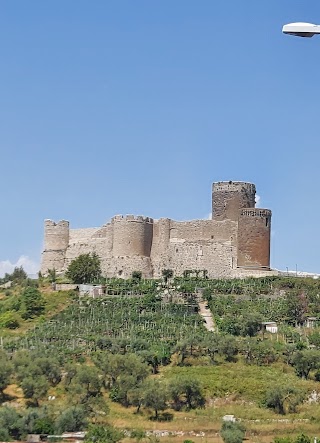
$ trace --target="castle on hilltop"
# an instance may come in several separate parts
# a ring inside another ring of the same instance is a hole
[[[56,223],[50,220],[45,220],[44,249],[42,256],[41,271],[45,275],[49,269],[54,269],[59,273],[65,272],[70,262],[81,254],[95,252],[100,258],[103,275],[110,277],[130,278],[133,271],[141,271],[144,278],[161,277],[163,269],[172,269],[175,275],[183,275],[185,270],[202,271],[210,278],[227,278],[270,275],[270,246],[271,210],[255,208],[255,199],[256,189],[253,183],[227,181],[212,183],[212,219],[208,220],[176,221],[166,218],[155,220],[149,217],[129,215],[113,217],[111,221],[98,228],[70,229],[68,221],[63,220]]]

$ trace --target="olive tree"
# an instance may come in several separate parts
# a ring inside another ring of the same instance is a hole
[[[78,284],[93,283],[99,280],[101,276],[101,266],[99,256],[95,253],[81,254],[75,259],[71,261],[66,272],[66,275],[73,283]]]

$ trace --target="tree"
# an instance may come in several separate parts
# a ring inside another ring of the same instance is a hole
[[[220,321],[219,328],[220,331],[235,336],[239,336],[241,332],[241,326],[242,326],[241,322],[241,318],[239,316],[238,318],[230,314],[228,314],[224,316],[223,320]]]
[[[97,368],[90,366],[80,366],[77,371],[70,384],[68,390],[72,397],[72,400],[79,404],[83,405],[87,403],[91,400],[101,395],[101,391],[102,385]]]
[[[242,353],[244,354],[246,362],[250,364],[253,363],[259,365],[267,365],[272,363],[277,360],[278,356],[276,351],[272,342],[268,341],[261,341],[254,337],[253,338],[247,339],[243,345]]]
[[[92,416],[96,421],[100,415],[105,416],[109,411],[108,407],[103,398],[101,390],[102,386],[102,382],[100,376],[96,367],[88,366],[84,366],[77,367],[76,370],[71,379],[67,386],[67,391],[69,395],[70,403],[76,405],[82,405],[87,417]]]
[[[282,415],[295,412],[297,407],[304,399],[304,393],[298,389],[294,387],[290,386],[284,386],[274,386],[267,391],[265,397],[265,403],[266,407],[274,409],[278,413]]]
[[[47,394],[49,388],[49,384],[44,375],[42,375],[36,378],[28,377],[24,379],[21,383],[21,387],[23,391],[25,398],[30,399],[38,408],[39,404],[39,400],[44,398]]]
[[[138,385],[140,386],[136,387],[128,392],[128,395],[129,401],[131,405],[136,407],[137,408],[136,413],[139,413],[141,406],[142,408],[144,397],[144,389],[143,385]]]
[[[206,349],[207,354],[209,355],[212,363],[214,362],[215,356],[219,351],[220,350],[221,340],[223,339],[221,335],[215,334],[209,334],[211,335],[207,335],[203,343]]]
[[[19,440],[21,435],[21,428],[20,424],[21,414],[14,409],[7,407],[0,408],[0,437],[1,441],[9,441],[12,439]]]
[[[305,350],[299,351],[293,354],[290,363],[294,368],[298,376],[307,379],[311,371],[320,368],[320,351],[318,350],[307,349]]]
[[[153,347],[153,349],[148,350],[143,350],[139,351],[139,354],[142,358],[144,362],[145,362],[152,367],[152,370],[153,374],[157,374],[160,365],[165,365],[169,363],[170,359],[170,350],[163,347],[164,346],[160,346],[158,347]]]
[[[40,315],[44,312],[45,308],[45,301],[41,294],[41,293],[38,289],[27,287],[24,291],[21,297],[21,303],[22,317],[25,319],[36,317]]]
[[[140,359],[137,355],[129,353],[125,355],[106,353],[97,353],[93,360],[103,373],[103,379],[105,387],[111,388],[110,397],[113,401],[117,401],[125,406],[129,406],[130,402],[129,393],[137,388],[145,378],[149,375],[150,371],[149,366]]]
[[[220,433],[224,443],[240,443],[244,440],[245,434],[245,429],[243,425],[241,423],[229,421],[224,421],[222,425]]]
[[[0,351],[0,362],[1,360],[0,369],[0,401],[2,400],[3,396],[3,390],[8,386],[10,379],[10,377],[13,371],[13,368],[8,359],[7,355],[2,351]]]
[[[200,384],[197,380],[193,380],[189,378],[184,378],[176,377],[170,381],[169,386],[169,394],[173,401],[174,409],[179,410],[185,406],[188,410],[204,406],[205,401]]]
[[[18,267],[15,267],[11,275],[9,275],[9,280],[13,280],[12,281],[20,284],[28,278],[27,274],[24,270],[22,266]]]
[[[230,362],[235,361],[235,358],[238,353],[238,346],[236,340],[233,336],[229,335],[231,336],[226,336],[222,337],[219,343],[219,347],[218,351],[220,355],[224,357],[226,361]]]
[[[54,423],[53,414],[50,413],[47,407],[41,408],[31,408],[27,409],[26,413],[25,413],[20,421],[20,425],[22,434],[54,434]]]
[[[94,358],[95,363],[103,373],[104,383],[107,388],[114,388],[117,384],[121,383],[121,377],[130,376],[134,377],[136,384],[138,384],[142,381],[149,375],[150,371],[147,364],[142,361],[137,355],[129,353],[125,355],[106,353],[97,353]]]
[[[247,315],[243,317],[241,324],[240,332],[242,336],[248,336],[252,337],[256,335],[259,331],[261,328],[261,324],[263,320],[262,316],[260,314],[252,313],[248,313]]]
[[[137,387],[138,383],[136,377],[129,375],[123,375],[119,377],[119,378],[110,393],[110,398],[114,401],[118,402],[127,407],[130,405],[130,398],[129,393]]]
[[[143,404],[145,407],[153,409],[155,413],[155,419],[157,420],[159,416],[159,411],[163,411],[163,410],[167,409],[167,404],[168,396],[166,386],[158,380],[152,380],[145,384],[143,402]]]
[[[162,275],[164,279],[164,280],[166,284],[168,280],[173,277],[173,270],[171,269],[163,269],[162,271]]]
[[[52,386],[56,386],[61,380],[61,371],[59,363],[53,358],[47,357],[42,357],[35,359],[34,363],[41,371],[48,381]]]
[[[71,279],[73,283],[78,284],[93,283],[99,280],[101,276],[101,270],[100,259],[96,253],[81,254],[75,259],[71,261],[66,272],[66,276]]]
[[[301,292],[293,293],[289,293],[286,298],[288,322],[295,326],[303,324],[306,315],[308,311],[308,300],[306,295],[303,291]]]
[[[86,415],[85,411],[83,407],[76,406],[76,407],[69,408],[63,411],[56,420],[55,427],[57,433],[82,431],[87,425]]]

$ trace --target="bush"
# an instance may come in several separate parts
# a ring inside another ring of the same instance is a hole
[[[22,418],[20,424],[21,430],[23,434],[54,434],[54,425],[53,420],[48,414],[47,408],[29,408],[26,412]]]
[[[303,402],[305,396],[303,392],[296,388],[291,386],[274,386],[267,391],[265,397],[265,406],[273,409],[278,413],[284,415],[288,413],[292,413],[296,412],[297,406]]]
[[[69,408],[63,411],[56,421],[55,428],[57,433],[82,431],[87,425],[86,415],[84,409],[79,407],[72,407],[74,408]]]
[[[311,438],[307,436],[304,434],[300,434],[294,439],[291,437],[275,437],[274,442],[275,443],[311,443]]]
[[[245,427],[241,424],[237,422],[225,421],[222,426],[221,429],[220,433],[224,443],[240,443],[244,440],[245,434]]]
[[[132,279],[138,281],[140,281],[142,277],[142,272],[138,271],[133,271],[132,274]]]
[[[124,436],[122,432],[110,425],[101,426],[95,425],[91,425],[85,437],[85,442],[100,443],[116,443],[120,441]]]
[[[19,327],[20,323],[19,322],[19,316],[16,312],[10,311],[8,311],[0,315],[0,327],[11,329],[15,329]]]
[[[2,407],[4,408],[0,408],[0,437],[1,441],[9,441],[13,439],[18,440],[21,435],[21,426],[20,424],[21,416],[15,409],[7,407]]]
[[[311,438],[302,433],[301,435],[300,433],[300,435],[296,437],[295,442],[296,443],[311,443]]]

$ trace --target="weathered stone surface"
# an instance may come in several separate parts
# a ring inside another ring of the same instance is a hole
[[[270,240],[271,210],[255,209],[255,184],[239,182],[219,182],[213,184],[212,206],[213,220],[197,220],[182,222],[166,219],[154,220],[148,217],[130,215],[113,217],[111,222],[97,228],[69,229],[69,222],[63,221],[56,223],[50,220],[45,220],[45,246],[42,258],[41,272],[46,273],[48,269],[54,268],[61,273],[65,271],[72,260],[83,253],[95,252],[100,256],[103,274],[109,277],[116,276],[124,278],[130,278],[133,271],[141,271],[144,278],[160,277],[163,269],[172,269],[175,275],[182,275],[184,270],[207,270],[209,278],[221,278],[242,277],[252,275],[261,276],[270,274]]]

